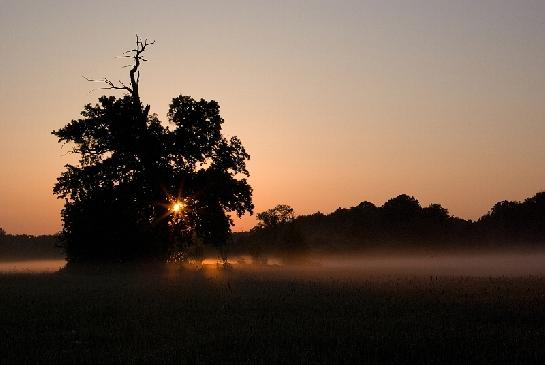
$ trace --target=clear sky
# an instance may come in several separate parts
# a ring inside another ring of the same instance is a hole
[[[157,40],[142,71],[140,86],[143,99],[163,120],[170,100],[180,94],[219,101],[227,135],[239,135],[252,157],[249,167],[257,212],[283,202],[291,205],[301,214],[352,206],[366,199],[377,204],[403,192],[416,196],[423,205],[438,201],[458,217],[478,218],[497,200],[519,200],[545,188],[545,1],[458,0],[454,1],[168,1],[0,1],[0,226],[12,233],[51,233],[59,230],[61,202],[50,192],[56,178],[70,158],[49,132],[78,117],[84,104],[95,101],[101,92],[89,92],[94,86],[80,76],[126,78],[127,70],[116,56],[133,46],[135,33]],[[253,216],[237,222],[237,231],[254,226]]]

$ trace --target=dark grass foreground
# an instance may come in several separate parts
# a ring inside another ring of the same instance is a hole
[[[162,271],[117,272],[113,271],[46,274],[0,274],[0,343],[1,363],[232,363],[463,363],[540,363],[545,357],[545,278],[432,278],[360,277],[332,272],[263,270],[243,270],[221,271],[210,269],[197,272],[170,269]]]

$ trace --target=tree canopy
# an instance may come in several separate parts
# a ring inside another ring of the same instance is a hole
[[[245,164],[250,157],[237,137],[226,138],[222,133],[223,120],[217,102],[180,95],[171,101],[167,117],[169,123],[162,123],[156,114],[150,114],[150,106],[141,102],[139,92],[140,64],[147,60],[141,55],[152,42],[143,41],[137,37],[136,48],[124,54],[134,61],[130,73],[130,86],[104,79],[105,89],[124,90],[123,97],[101,96],[96,104],[87,104],[81,113],[81,118],[72,121],[62,128],[52,132],[59,140],[72,146],[71,152],[79,156],[79,163],[66,165],[53,190],[58,197],[66,200],[62,211],[64,248],[70,261],[101,260],[123,260],[148,257],[166,258],[188,247],[196,237],[206,243],[221,246],[228,240],[232,226],[231,212],[240,216],[253,211],[252,190],[246,179],[249,175]]]
[[[265,223],[261,222],[250,232],[238,234],[233,250],[239,254],[251,254],[256,256],[292,254],[294,248],[303,247],[307,250],[318,252],[343,253],[358,250],[421,249],[440,250],[486,248],[545,247],[545,192],[540,192],[522,201],[502,201],[495,204],[488,213],[475,221],[463,219],[450,214],[448,210],[439,204],[432,204],[422,207],[417,199],[412,196],[402,194],[386,201],[382,206],[375,206],[372,202],[365,201],[351,208],[340,208],[328,214],[318,212],[308,215],[300,215],[286,224],[270,225],[265,230]],[[271,214],[272,209],[267,211],[266,218]]]
[[[258,224],[253,229],[272,228],[282,224],[288,223],[294,220],[295,216],[293,208],[288,205],[284,204],[279,204],[273,208],[267,210],[259,213],[256,216],[258,220]]]

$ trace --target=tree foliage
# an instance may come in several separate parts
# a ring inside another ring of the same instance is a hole
[[[295,217],[293,208],[288,205],[283,204],[279,204],[275,207],[259,213],[256,216],[258,220],[258,224],[256,225],[255,229],[271,228],[293,221]]]
[[[180,95],[172,100],[168,113],[168,123],[162,123],[156,114],[151,114],[149,105],[143,106],[138,92],[139,66],[145,60],[141,54],[154,42],[141,41],[137,36],[136,48],[128,53],[135,63],[130,71],[131,87],[104,79],[106,89],[119,89],[127,92],[123,97],[101,96],[96,104],[86,104],[80,118],[72,121],[62,128],[52,132],[60,142],[72,145],[71,152],[79,156],[77,165],[67,164],[54,187],[54,194],[66,201],[62,212],[64,245],[69,260],[80,261],[99,259],[127,260],[132,258],[153,257],[164,258],[188,246],[195,237],[208,244],[221,245],[228,240],[232,223],[229,212],[239,215],[253,211],[252,190],[247,181],[246,161],[250,158],[238,137],[226,138],[222,133],[223,121],[218,103]]]
[[[438,204],[422,207],[415,197],[404,194],[397,196],[378,206],[366,201],[350,208],[340,208],[329,214],[317,213],[299,216],[286,225],[273,226],[269,229],[255,229],[251,232],[238,235],[236,244],[238,253],[278,254],[280,249],[289,251],[294,244],[288,245],[289,237],[295,237],[297,242],[303,242],[306,249],[322,252],[343,252],[362,249],[385,249],[398,248],[416,249],[425,248],[437,250],[442,249],[516,247],[543,247],[545,243],[545,192],[541,192],[520,202],[512,201],[502,201],[495,204],[489,212],[476,221],[467,220],[450,215],[447,209]],[[286,235],[286,232],[296,232],[296,235]]]
[[[298,225],[294,224],[296,218],[293,208],[285,204],[279,204],[272,208],[257,214],[258,222],[249,233],[253,240],[260,243],[250,246],[247,253],[251,254],[255,260],[259,261],[268,254],[273,254],[286,259],[295,257],[299,258],[307,252],[307,248],[305,239]]]
[[[37,236],[25,234],[10,234],[1,228],[0,229],[0,257],[4,260],[12,260],[51,259],[62,259],[62,251],[58,246],[58,239],[57,235],[39,235]]]

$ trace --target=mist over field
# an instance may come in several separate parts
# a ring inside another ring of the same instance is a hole
[[[337,276],[359,277],[380,276],[490,276],[494,277],[537,276],[545,275],[545,250],[522,249],[494,251],[489,250],[473,251],[462,251],[431,253],[416,252],[358,252],[342,254],[311,254],[295,258],[267,257],[256,261],[250,256],[232,256],[227,259],[227,266],[216,256],[209,256],[200,262],[193,260],[184,264],[178,263],[160,264],[166,266],[182,268],[189,272],[203,270],[214,270],[250,272],[267,272],[272,275],[277,274],[282,277],[298,277],[301,273],[312,274],[315,278]],[[0,273],[33,272],[53,273],[62,269],[67,264],[63,258],[0,259]]]
[[[0,333],[8,340],[0,342],[0,350],[6,363],[109,363],[113,358],[122,363],[148,363],[150,359],[166,363],[359,363],[367,358],[380,363],[481,363],[486,364],[539,363],[545,356],[542,349],[544,331],[545,249],[438,252],[399,250],[329,254],[310,253],[296,257],[262,257],[254,264],[250,255],[230,256],[226,264],[211,252],[202,262],[109,265],[101,268],[64,266],[67,261],[49,258],[24,260],[16,259],[0,262],[0,286],[3,296],[0,306]]]
[[[268,269],[295,273],[299,271],[329,274],[346,272],[356,275],[393,275],[397,276],[426,275],[457,276],[512,276],[545,275],[545,250],[529,249],[494,251],[490,250],[441,252],[436,253],[410,252],[380,252],[376,251],[365,253],[358,252],[342,254],[316,254],[285,260],[275,257],[269,257],[266,265],[252,264],[251,257],[233,257],[228,260],[236,270]],[[213,258],[207,258],[203,264],[215,265],[217,260]]]
[[[408,254],[382,253],[345,255],[317,257],[313,259],[319,263],[319,267],[326,271],[335,270],[342,270],[372,274],[399,275],[431,275],[454,276],[512,276],[545,275],[545,250],[530,252],[525,251],[515,252],[461,252],[430,254],[406,253]]]

